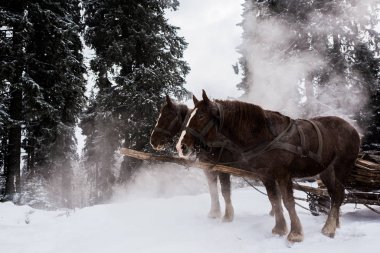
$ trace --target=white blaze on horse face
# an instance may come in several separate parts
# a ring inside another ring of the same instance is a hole
[[[152,132],[151,135],[150,139],[150,143],[154,150],[155,148],[159,149],[162,147],[156,147],[152,144],[151,139],[153,135],[154,131],[154,130],[157,126],[162,115],[161,111],[159,115],[159,116],[156,122],[155,127],[154,127]]]
[[[186,156],[184,156],[181,148],[182,144],[182,141],[186,133],[186,130],[183,130],[179,139],[176,146],[177,151],[179,155],[179,157],[184,158],[189,158],[190,154]],[[186,125],[186,127],[188,127],[192,118],[193,118],[196,113],[197,109],[196,107],[193,112],[192,112]]]
[[[158,124],[162,115],[161,111],[159,115],[159,116],[156,122],[155,126],[156,128]]]

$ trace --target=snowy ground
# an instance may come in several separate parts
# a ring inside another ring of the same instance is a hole
[[[233,201],[235,209],[235,220],[231,223],[224,223],[219,220],[206,218],[209,207],[209,195],[205,193],[191,196],[177,196],[166,198],[130,198],[124,202],[90,207],[68,212],[62,211],[46,211],[36,210],[26,206],[15,206],[10,203],[0,203],[0,253],[22,252],[35,253],[52,252],[56,253],[65,252],[110,252],[114,253],[123,252],[133,253],[142,252],[174,253],[181,252],[216,252],[220,253],[225,252],[325,252],[377,252],[380,247],[380,215],[376,214],[361,206],[355,209],[354,205],[344,205],[341,222],[342,226],[338,231],[334,239],[328,238],[319,233],[325,220],[325,216],[314,217],[305,210],[297,209],[304,228],[305,242],[289,245],[284,237],[273,236],[270,232],[274,223],[273,218],[268,215],[269,205],[266,197],[248,188],[233,190]]]

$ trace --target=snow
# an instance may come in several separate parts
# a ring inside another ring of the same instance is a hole
[[[123,202],[100,205],[74,210],[44,211],[25,206],[16,206],[9,202],[0,204],[0,252],[14,253],[77,252],[134,252],[154,252],[158,253],[185,252],[302,252],[377,252],[380,247],[379,235],[380,231],[380,216],[361,206],[347,205],[343,206],[341,221],[341,226],[333,240],[324,236],[320,232],[327,216],[313,216],[305,210],[298,208],[298,213],[304,228],[305,240],[301,243],[290,245],[284,237],[273,236],[270,232],[274,223],[273,217],[269,216],[269,203],[265,196],[249,188],[235,189],[232,194],[233,203],[235,208],[235,220],[230,223],[224,223],[220,220],[207,218],[210,202],[208,194],[186,195],[163,198],[140,197],[129,198]]]

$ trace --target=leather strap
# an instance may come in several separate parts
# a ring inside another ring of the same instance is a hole
[[[318,138],[318,148],[317,153],[311,151],[307,148],[306,150],[305,147],[305,142],[306,142],[304,133],[302,129],[299,125],[297,125],[297,129],[299,132],[301,142],[301,146],[297,146],[292,144],[283,142],[279,142],[273,143],[269,149],[267,151],[275,149],[280,149],[288,151],[298,155],[302,157],[308,157],[312,159],[318,163],[322,164],[322,157],[323,141],[321,132],[319,128],[315,122],[311,120],[305,120],[312,124],[317,134]]]
[[[297,123],[301,121],[297,121],[296,126],[299,134],[301,146],[301,152],[303,157],[304,157],[308,156],[309,150],[309,148],[307,144],[306,145],[306,141],[304,133],[301,126]]]
[[[318,145],[317,156],[319,159],[321,163],[322,160],[323,143],[322,135],[320,130],[318,126],[315,122],[311,120],[306,120],[312,124],[317,133],[318,139]]]
[[[222,106],[218,103],[216,103],[218,110],[219,125],[217,125],[215,121],[217,121],[213,118],[211,118],[208,123],[204,126],[202,130],[199,132],[196,130],[189,127],[185,127],[185,130],[198,139],[205,145],[211,147],[209,142],[207,142],[204,138],[211,128],[216,125],[218,126],[218,131],[220,132],[224,122],[224,115]]]
[[[154,129],[154,131],[162,133],[169,136],[176,135],[170,132],[174,127],[177,122],[180,124],[182,124],[182,118],[180,113],[177,113],[176,117],[171,121],[167,129],[164,129],[156,126]]]

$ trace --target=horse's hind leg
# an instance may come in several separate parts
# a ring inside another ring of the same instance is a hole
[[[234,216],[234,210],[231,199],[231,189],[230,174],[223,173],[219,173],[219,178],[221,186],[222,195],[225,201],[225,214],[223,218],[223,222],[230,222],[233,220]]]
[[[272,208],[271,213],[272,211],[275,217],[275,226],[272,230],[272,233],[278,235],[282,236],[286,234],[288,232],[285,218],[283,214],[283,211],[281,201],[281,195],[277,186],[274,180],[263,180],[263,183],[266,189],[269,200],[272,206]]]
[[[298,216],[295,209],[295,202],[293,194],[293,187],[291,179],[289,175],[288,177],[280,179],[279,180],[279,185],[281,192],[284,204],[289,214],[291,222],[291,228],[290,232],[287,237],[287,239],[291,242],[299,242],[303,241],[304,236],[303,235],[302,226]]]
[[[335,232],[339,222],[339,210],[342,203],[344,199],[344,187],[337,181],[335,177],[335,172],[327,170],[320,175],[322,181],[325,185],[331,198],[331,206],[329,214],[324,226],[322,229],[323,234],[329,237],[335,237]]]
[[[336,161],[326,170],[320,174],[320,178],[327,188],[328,191],[331,198],[331,208],[328,217],[324,226],[322,229],[323,234],[329,237],[334,237],[336,229],[340,226],[339,217],[339,213],[340,207],[344,200],[345,195],[344,190],[344,183],[353,165],[352,164],[348,165]]]
[[[204,172],[207,178],[209,189],[211,200],[211,207],[208,216],[210,218],[220,218],[221,214],[219,198],[217,183],[218,172],[212,172],[204,170]]]

